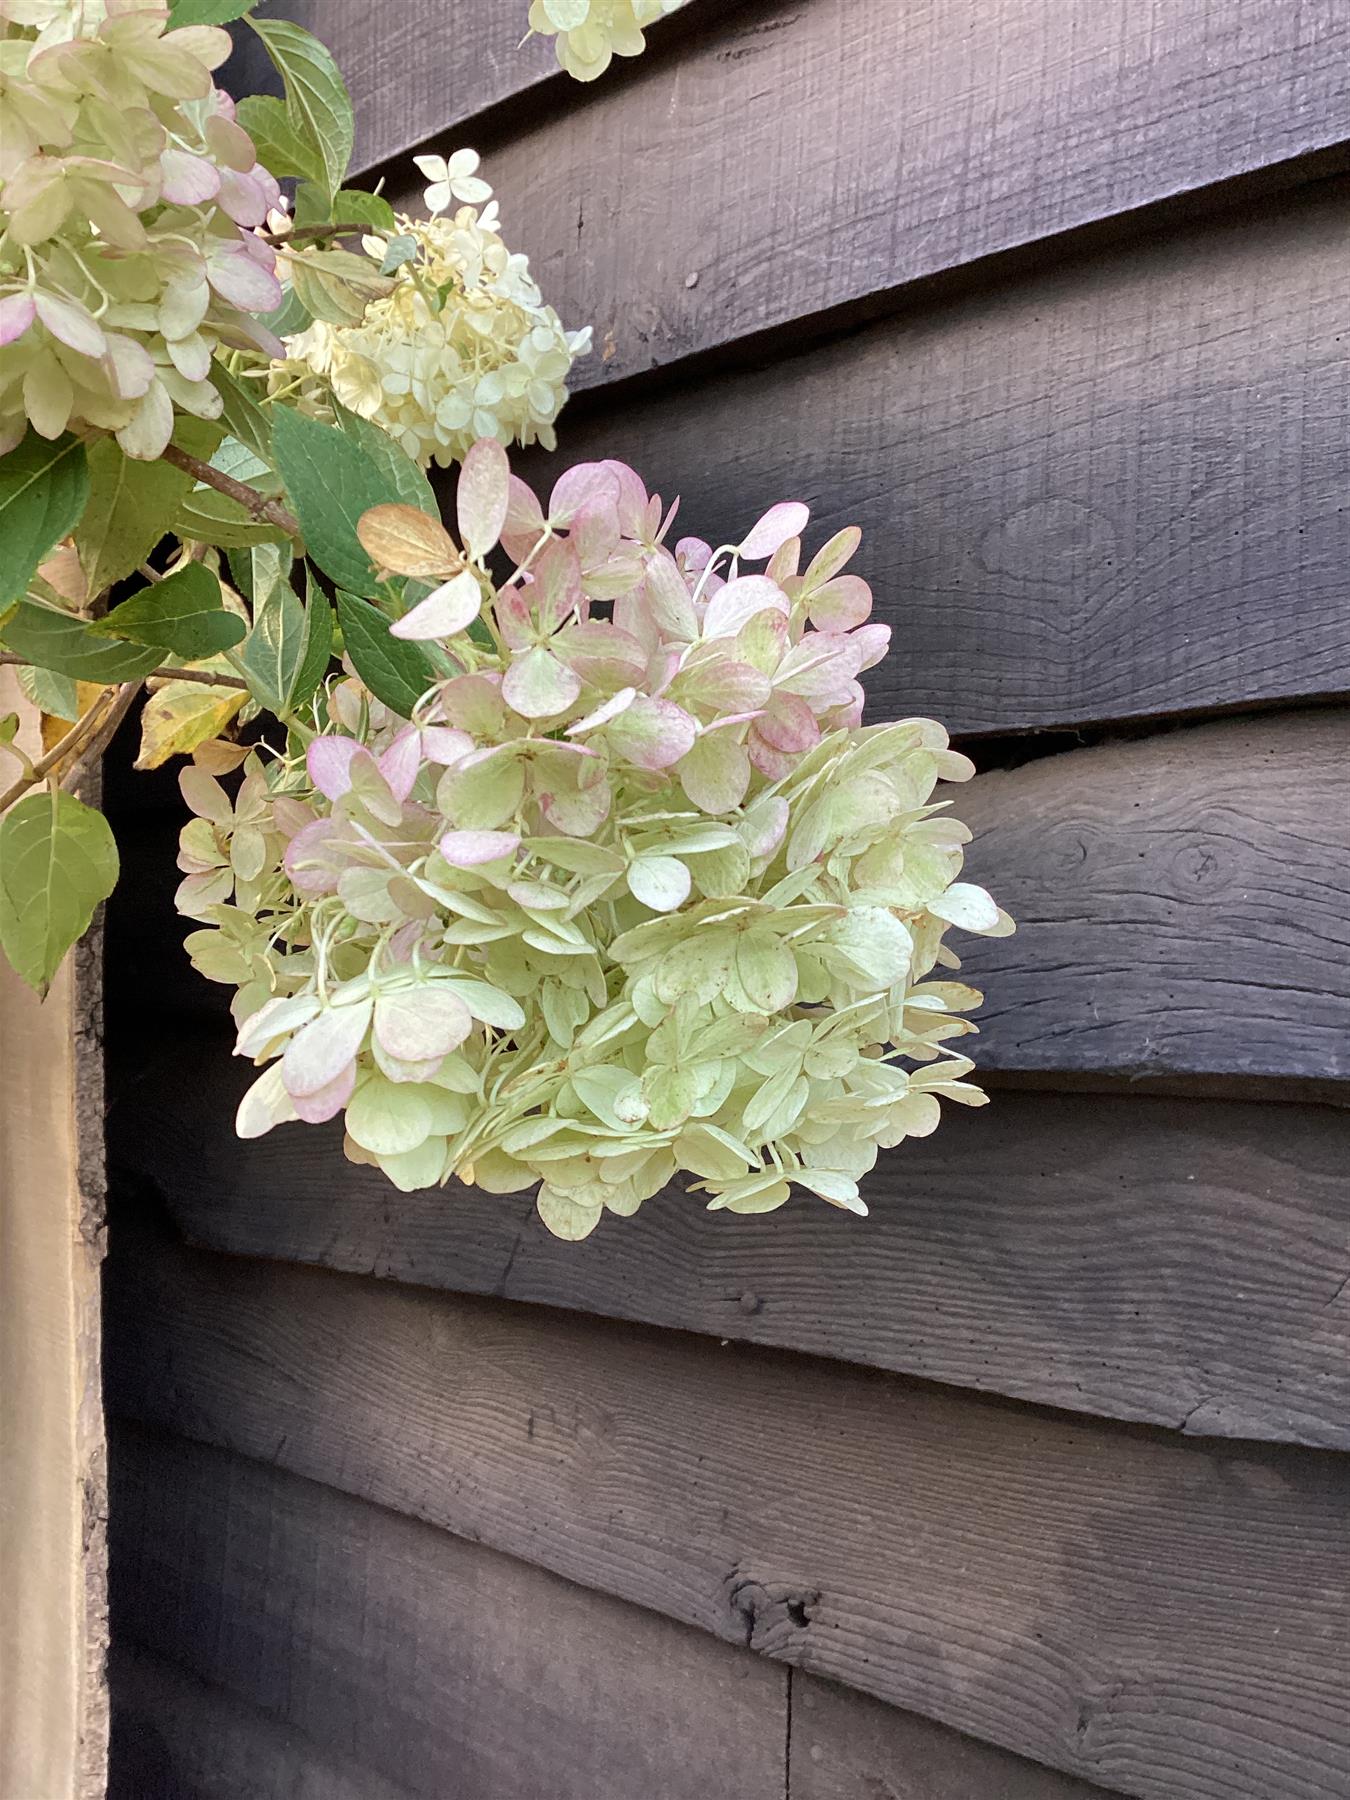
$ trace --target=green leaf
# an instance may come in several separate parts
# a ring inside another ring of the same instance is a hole
[[[319,176],[330,199],[339,190],[350,160],[354,138],[354,120],[350,96],[336,64],[327,49],[309,33],[286,19],[250,20],[282,78],[286,96],[286,113],[295,134],[307,148],[317,149],[321,159]]]
[[[330,206],[322,189],[312,183],[302,183],[296,192],[294,216],[296,225],[300,227],[333,223],[341,225],[358,225],[377,232],[393,231],[395,224],[394,209],[383,196],[358,189],[343,188],[335,196]]]
[[[199,563],[190,563],[161,581],[141,589],[90,628],[99,635],[122,638],[157,648],[187,662],[202,661],[238,644],[247,632],[244,620],[224,608],[219,579]]]
[[[284,298],[282,304],[271,313],[261,316],[260,322],[277,336],[284,339],[304,331],[311,322],[311,317],[291,285],[284,288]]]
[[[257,0],[171,0],[169,30],[190,25],[222,25],[240,18],[250,10]]]
[[[327,173],[322,149],[299,128],[287,105],[274,96],[255,96],[242,98],[236,105],[236,120],[252,139],[259,162],[277,177],[295,177],[305,181],[323,183]]]
[[[73,616],[24,599],[3,632],[6,647],[41,668],[81,680],[108,684],[137,679],[156,667],[161,658],[160,650],[98,636],[88,623]]]
[[[18,682],[25,696],[43,713],[73,723],[78,719],[80,712],[76,681],[70,677],[56,674],[49,670],[26,664],[17,669]]]
[[[307,595],[305,640],[300,662],[292,684],[289,703],[292,711],[309,700],[318,689],[324,678],[333,654],[334,625],[332,608],[307,565],[306,570]]]
[[[286,579],[277,580],[256,607],[254,626],[240,655],[242,669],[254,695],[264,707],[280,717],[289,709],[290,699],[306,648],[307,620],[304,606]]]
[[[118,877],[118,856],[113,834],[104,817],[70,794],[56,790],[26,795],[0,821],[0,945],[17,973],[43,996],[68,949],[87,930],[97,905],[110,894]]]
[[[388,618],[368,602],[341,591],[337,595],[338,614],[343,633],[344,647],[362,681],[378,699],[405,718],[410,718],[417,702],[439,677],[428,655],[415,644],[390,636]]]
[[[381,275],[390,275],[417,257],[419,248],[416,238],[405,235],[393,236],[388,242],[385,255],[381,264],[380,271]]]
[[[274,455],[292,508],[300,524],[308,555],[337,586],[370,599],[386,592],[356,534],[357,522],[369,508],[405,498],[391,465],[349,430],[324,424],[289,409],[278,409],[273,428]]]
[[[164,536],[177,509],[193,485],[190,475],[161,460],[140,461],[127,458],[113,438],[104,438],[88,449],[89,500],[74,538],[91,596],[101,594],[141,565]]]
[[[222,419],[231,437],[240,442],[264,465],[270,467],[271,451],[271,426],[268,414],[255,397],[254,389],[234,376],[221,362],[217,361],[212,364],[210,379],[223,401]]]
[[[380,427],[352,412],[334,400],[332,405],[337,425],[344,434],[359,446],[388,479],[400,500],[439,520],[440,508],[430,483],[422,469],[407,454],[398,442]]]
[[[364,318],[368,303],[388,293],[392,283],[382,276],[371,259],[337,247],[323,250],[310,249],[289,259],[288,270],[294,292],[313,317],[338,325],[357,323]]]
[[[83,445],[68,433],[51,442],[30,430],[22,442],[0,460],[0,606],[24,593],[41,560],[52,547],[72,531],[82,515],[90,489],[86,454]]]

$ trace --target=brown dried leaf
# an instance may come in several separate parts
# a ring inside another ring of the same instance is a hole
[[[400,503],[380,504],[366,511],[358,522],[357,536],[376,567],[401,575],[426,578],[446,577],[463,567],[463,559],[453,540],[439,523],[415,507]]]

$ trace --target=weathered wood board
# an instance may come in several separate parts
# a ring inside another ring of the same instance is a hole
[[[718,16],[706,7],[678,60],[648,54],[626,80],[611,80],[534,122],[512,111],[487,159],[511,245],[527,252],[545,293],[570,326],[593,321],[602,353],[578,371],[578,386],[600,385],[774,328],[813,329],[806,321],[848,319],[923,278],[1284,163],[1337,151],[1350,137],[1350,21],[1340,0],[1305,0],[1297,7],[1233,0],[1220,7],[1160,0],[1144,10],[1124,0],[834,0],[779,0]],[[417,89],[416,56],[375,51],[384,80]],[[420,176],[399,170],[401,192],[420,198]],[[377,129],[394,142],[377,103]]]
[[[112,1388],[117,1409],[344,1489],[903,1706],[1072,1774],[1150,1800],[1337,1800],[1350,1776],[1350,1726],[1343,1703],[1350,1468],[1341,1457],[1244,1445],[1230,1449],[1041,1414],[830,1365],[302,1270],[146,1245],[112,1289]]]
[[[873,584],[879,615],[896,628],[891,658],[869,675],[873,717],[932,714],[958,733],[1022,731],[1350,692],[1350,608],[1346,604],[1350,512],[1343,508],[1346,441],[1350,441],[1350,346],[1343,291],[1350,236],[1350,184],[1330,181],[1260,210],[1133,241],[1126,250],[1065,259],[1049,270],[905,315],[806,353],[564,414],[560,454],[520,466],[544,488],[571,462],[612,455],[630,462],[656,491],[683,499],[678,530],[734,543],[768,504],[792,496],[813,506],[812,543],[851,522],[865,531],[854,567]]]
[[[640,1794],[691,1800],[726,1791],[751,1800],[782,1800],[787,1670],[693,1630],[345,1494],[225,1453],[124,1425],[118,1429],[113,1466],[119,1537],[113,1601],[118,1639],[171,1658],[193,1674],[301,1732],[337,1764],[350,1763],[410,1794],[442,1800],[626,1800]]]
[[[872,1216],[863,1222],[803,1198],[770,1219],[736,1220],[674,1190],[646,1205],[636,1220],[609,1220],[582,1249],[551,1238],[535,1216],[531,1196],[493,1197],[452,1187],[402,1196],[376,1172],[346,1163],[336,1130],[293,1127],[247,1143],[234,1138],[232,1114],[251,1071],[226,1061],[227,1040],[206,1037],[165,1047],[161,1059],[121,1071],[111,1123],[113,1155],[129,1183],[154,1186],[185,1237],[205,1247],[325,1266],[406,1283],[488,1294],[812,1352],[1082,1411],[1179,1427],[1197,1435],[1289,1439],[1350,1450],[1350,1214],[1345,1203],[1348,1121],[1337,1109],[1151,1098],[997,1092],[984,1110],[951,1109],[937,1134],[885,1154],[866,1188]]]

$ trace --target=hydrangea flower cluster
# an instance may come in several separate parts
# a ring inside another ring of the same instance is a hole
[[[803,565],[804,504],[776,505],[736,547],[669,537],[673,514],[620,462],[581,464],[558,480],[545,511],[494,443],[479,443],[460,473],[457,542],[436,521],[403,505],[374,508],[360,536],[378,566],[435,586],[390,625],[391,645],[421,646],[445,668],[404,720],[349,676],[329,691],[303,756],[250,757],[234,801],[205,766],[186,770],[179,909],[203,923],[187,944],[201,973],[237,985],[238,1052],[266,1066],[239,1108],[240,1134],[345,1115],[347,1154],[410,1190],[458,1178],[495,1193],[538,1187],[538,1212],[556,1235],[579,1240],[608,1212],[627,1216],[683,1170],[712,1207],[757,1214],[783,1205],[794,1186],[861,1214],[858,1182],[884,1148],[935,1129],[942,1100],[980,1104],[969,1060],[946,1047],[975,1028],[963,1015],[981,996],[946,973],[960,966],[943,941],[950,926],[1001,936],[1013,925],[983,890],[958,879],[967,833],[933,797],[935,784],[974,772],[935,722],[914,718],[864,729],[859,675],[885,655],[890,628],[872,621],[868,584],[845,569],[861,534],[845,528]],[[498,582],[486,560],[500,539],[515,571]]]
[[[277,354],[282,346],[257,320],[282,301],[271,247],[256,233],[279,191],[211,75],[231,50],[228,33],[210,25],[170,29],[168,11],[146,9],[136,0],[0,0],[0,453],[17,445],[30,422],[43,437],[55,438],[68,427],[113,431],[130,457],[157,458],[170,440],[175,407],[204,418],[218,417],[222,401],[207,376],[219,344]]]
[[[568,395],[566,381],[575,359],[590,349],[591,329],[567,333],[530,274],[527,256],[506,249],[489,185],[477,175],[477,154],[463,149],[448,159],[426,156],[414,159],[431,184],[426,191],[429,219],[400,216],[392,232],[365,236],[363,247],[374,262],[395,275],[391,292],[372,301],[356,323],[317,321],[287,340],[287,360],[274,370],[274,386],[290,388],[298,381],[301,398],[322,412],[324,389],[306,376],[320,377],[344,406],[385,429],[420,464],[459,461],[478,438],[555,447],[554,422]]]
[[[642,30],[684,4],[686,0],[530,0],[529,23],[532,32],[556,36],[556,51],[560,65],[577,80],[592,81],[604,73],[614,55],[635,57],[646,48]]]

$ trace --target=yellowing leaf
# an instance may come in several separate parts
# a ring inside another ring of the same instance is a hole
[[[172,755],[189,753],[221,734],[250,698],[244,689],[219,688],[200,683],[170,680],[150,696],[142,712],[141,743],[135,767],[144,770],[162,766]]]
[[[380,504],[366,511],[359,520],[357,534],[362,546],[376,566],[404,576],[431,577],[447,575],[462,566],[462,558],[452,539],[439,523],[414,507],[402,504]]]
[[[69,732],[74,721],[67,717],[44,711],[41,716],[41,741],[44,754],[50,753]],[[75,683],[76,705],[76,719],[83,718],[95,702],[106,690],[103,684],[79,681]],[[62,764],[54,766],[58,777],[62,771]]]

